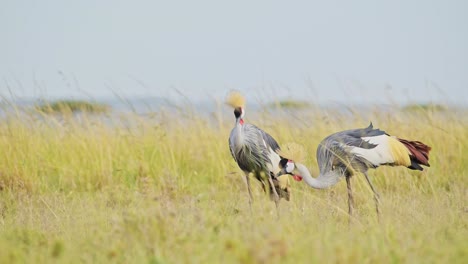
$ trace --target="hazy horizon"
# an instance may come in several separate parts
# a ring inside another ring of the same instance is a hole
[[[214,1],[180,2],[140,1],[81,1],[67,3],[53,0],[39,1],[5,1],[0,10],[0,33],[4,41],[0,42],[0,95],[7,95],[11,92],[21,98],[113,98],[117,95],[130,98],[162,97],[172,100],[186,97],[195,102],[224,98],[229,90],[236,89],[246,94],[248,100],[262,100],[266,101],[292,99],[306,100],[315,103],[340,103],[359,104],[394,102],[400,104],[433,102],[468,106],[468,18],[465,14],[468,4],[463,1],[396,1],[381,3],[370,1],[285,2],[275,1],[237,1],[233,4]]]

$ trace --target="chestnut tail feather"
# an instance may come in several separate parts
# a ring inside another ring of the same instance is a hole
[[[431,149],[431,147],[426,145],[423,143],[419,141],[411,141],[403,139],[398,138],[399,141],[403,144],[404,144],[411,154],[411,164],[408,168],[416,170],[423,170],[423,168],[419,165],[423,165],[429,167],[431,166],[428,162],[429,158],[429,153]]]

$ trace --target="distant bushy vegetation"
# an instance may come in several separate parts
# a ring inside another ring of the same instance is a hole
[[[309,103],[304,101],[292,100],[281,100],[283,101],[273,102],[268,104],[267,107],[270,108],[274,108],[293,109],[302,109],[307,108],[313,106]]]
[[[35,106],[36,110],[46,113],[62,113],[71,112],[75,113],[75,112],[98,113],[103,113],[107,112],[111,109],[108,105],[100,103],[94,102],[90,102],[82,100],[56,100],[58,101],[46,102],[40,103]]]
[[[438,104],[434,104],[428,103],[430,104],[410,104],[403,107],[403,110],[406,111],[412,112],[417,111],[432,111],[436,112],[441,111],[446,111],[447,109],[447,107],[443,105]]]

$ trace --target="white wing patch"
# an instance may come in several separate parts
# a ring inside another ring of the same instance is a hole
[[[368,149],[357,147],[352,147],[351,152],[352,153],[363,158],[364,158],[374,165],[379,166],[383,164],[390,164],[395,162],[389,144],[389,136],[385,135],[378,135],[380,136],[368,137],[362,137],[362,139],[376,146],[372,149]]]
[[[267,167],[269,171],[274,173],[275,176],[280,171],[279,164],[281,160],[280,156],[271,148],[268,145],[263,138],[262,141],[263,143],[266,148],[268,158],[270,162],[267,163]]]
[[[279,164],[281,160],[280,156],[274,151],[270,148],[268,148],[269,154],[269,159],[271,162],[272,163],[268,163],[268,169],[276,175],[280,171]]]

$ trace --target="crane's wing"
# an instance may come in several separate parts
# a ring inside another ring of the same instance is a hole
[[[278,152],[280,149],[279,145],[275,139],[270,135],[264,131],[260,129],[259,130],[261,135],[263,139],[266,143],[273,151]]]
[[[378,129],[374,129],[371,123],[367,128],[348,130],[336,133],[329,136],[323,140],[317,149],[317,158],[321,172],[330,170],[336,166],[342,167],[345,171],[351,167],[363,171],[368,169],[366,168],[374,168],[378,164],[374,164],[364,157],[360,155],[356,155],[354,150],[359,149],[374,149],[378,145],[370,143],[366,138],[373,137],[387,134],[383,131]]]
[[[267,133],[252,124],[244,124],[242,141],[237,145],[234,143],[237,135],[232,131],[229,141],[230,150],[234,159],[242,170],[251,172],[254,171],[269,171],[275,172],[275,169],[279,169],[277,165],[280,161],[280,157],[277,153],[279,146],[277,142]]]
[[[371,122],[367,128],[359,129],[348,130],[336,133],[331,136],[334,140],[344,144],[345,145],[349,146],[362,148],[369,149],[376,147],[376,145],[369,142],[363,138],[373,137],[387,134],[386,132],[378,129],[374,129]]]
[[[280,156],[279,158],[278,152],[280,149],[279,145],[275,139],[269,134],[263,130],[253,125],[250,124],[245,128],[252,133],[252,139],[255,138],[255,143],[251,141],[252,145],[256,145],[255,155],[257,160],[261,161],[261,166],[263,170],[267,170],[270,172],[276,173],[279,168],[278,165],[280,161]]]

